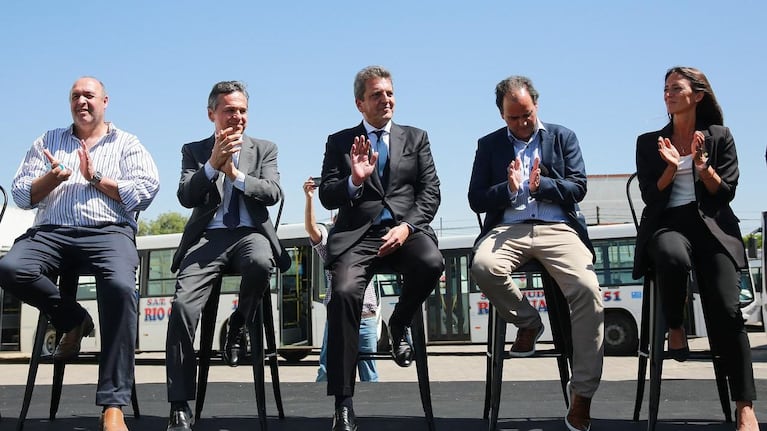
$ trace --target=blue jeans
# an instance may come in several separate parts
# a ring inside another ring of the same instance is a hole
[[[377,351],[377,317],[361,318],[360,328],[359,351],[362,352],[371,353]],[[360,381],[365,382],[378,382],[378,376],[375,360],[360,360],[357,365]],[[327,381],[326,367],[327,359],[327,346],[328,326],[326,321],[322,346],[320,354],[318,373],[316,381],[321,382]]]

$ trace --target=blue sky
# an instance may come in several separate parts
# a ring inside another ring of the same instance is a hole
[[[104,82],[111,97],[106,119],[139,137],[158,163],[163,187],[145,215],[149,220],[166,211],[188,212],[175,200],[182,144],[211,135],[213,128],[206,115],[206,99],[213,82],[234,79],[246,81],[251,95],[248,134],[277,142],[282,183],[287,196],[283,222],[301,222],[303,211],[302,180],[311,175],[319,175],[327,134],[356,124],[362,119],[353,102],[352,84],[355,73],[364,66],[378,63],[392,70],[397,101],[395,121],[428,130],[442,188],[442,205],[435,221],[448,229],[475,225],[466,194],[477,138],[504,125],[494,104],[494,84],[511,74],[529,75],[540,93],[539,116],[544,121],[562,124],[574,130],[580,139],[588,174],[633,173],[636,135],[661,128],[666,122],[662,91],[665,69],[675,65],[697,66],[708,75],[736,140],[742,173],[734,207],[745,234],[759,225],[765,205],[765,144],[763,126],[767,113],[764,80],[767,3],[755,1],[529,2],[504,1],[376,2],[230,1],[226,2],[94,1],[63,2],[46,0],[35,2],[8,1],[0,6],[1,81],[6,85],[4,104],[0,104],[3,156],[0,160],[0,183],[7,189],[27,148],[46,130],[71,124],[66,94],[77,76],[94,75]],[[329,213],[321,208],[317,217],[327,220]]]

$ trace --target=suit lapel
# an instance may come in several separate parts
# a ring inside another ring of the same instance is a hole
[[[386,169],[388,182],[388,186],[392,185],[393,176],[389,173],[393,172],[397,172],[402,156],[405,150],[406,140],[406,134],[404,129],[393,123],[392,123],[390,131],[389,142],[389,161]]]
[[[545,166],[547,173],[553,159],[554,139],[554,135],[546,130],[541,130],[540,133],[541,133],[540,148],[540,164]],[[544,170],[542,167],[541,169],[542,173]]]
[[[246,174],[250,173],[254,166],[255,154],[255,141],[248,136],[243,136],[243,143],[239,155],[238,170]]]

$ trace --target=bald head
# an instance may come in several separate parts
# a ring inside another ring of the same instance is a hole
[[[87,134],[99,127],[104,127],[104,116],[106,108],[108,104],[108,96],[102,82],[93,77],[86,76],[78,79],[73,85],[70,91],[69,97],[71,112],[77,135],[83,133]]]

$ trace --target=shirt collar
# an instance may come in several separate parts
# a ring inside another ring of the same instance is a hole
[[[523,144],[528,144],[534,141],[541,130],[547,130],[538,117],[536,128],[530,138],[526,141],[521,140],[515,137],[507,127],[506,129],[508,138],[512,142],[519,142]]]
[[[107,126],[107,130],[106,135],[108,135],[112,133],[116,130],[116,128],[112,122],[104,122]],[[69,133],[73,136],[77,137],[74,133],[74,123],[72,123],[69,127]]]
[[[382,128],[376,128],[371,125],[365,120],[363,118],[363,124],[366,130],[366,133],[369,135],[373,132],[377,130],[384,130],[386,134],[390,134],[390,131],[392,123],[391,121],[387,122],[385,126]]]

